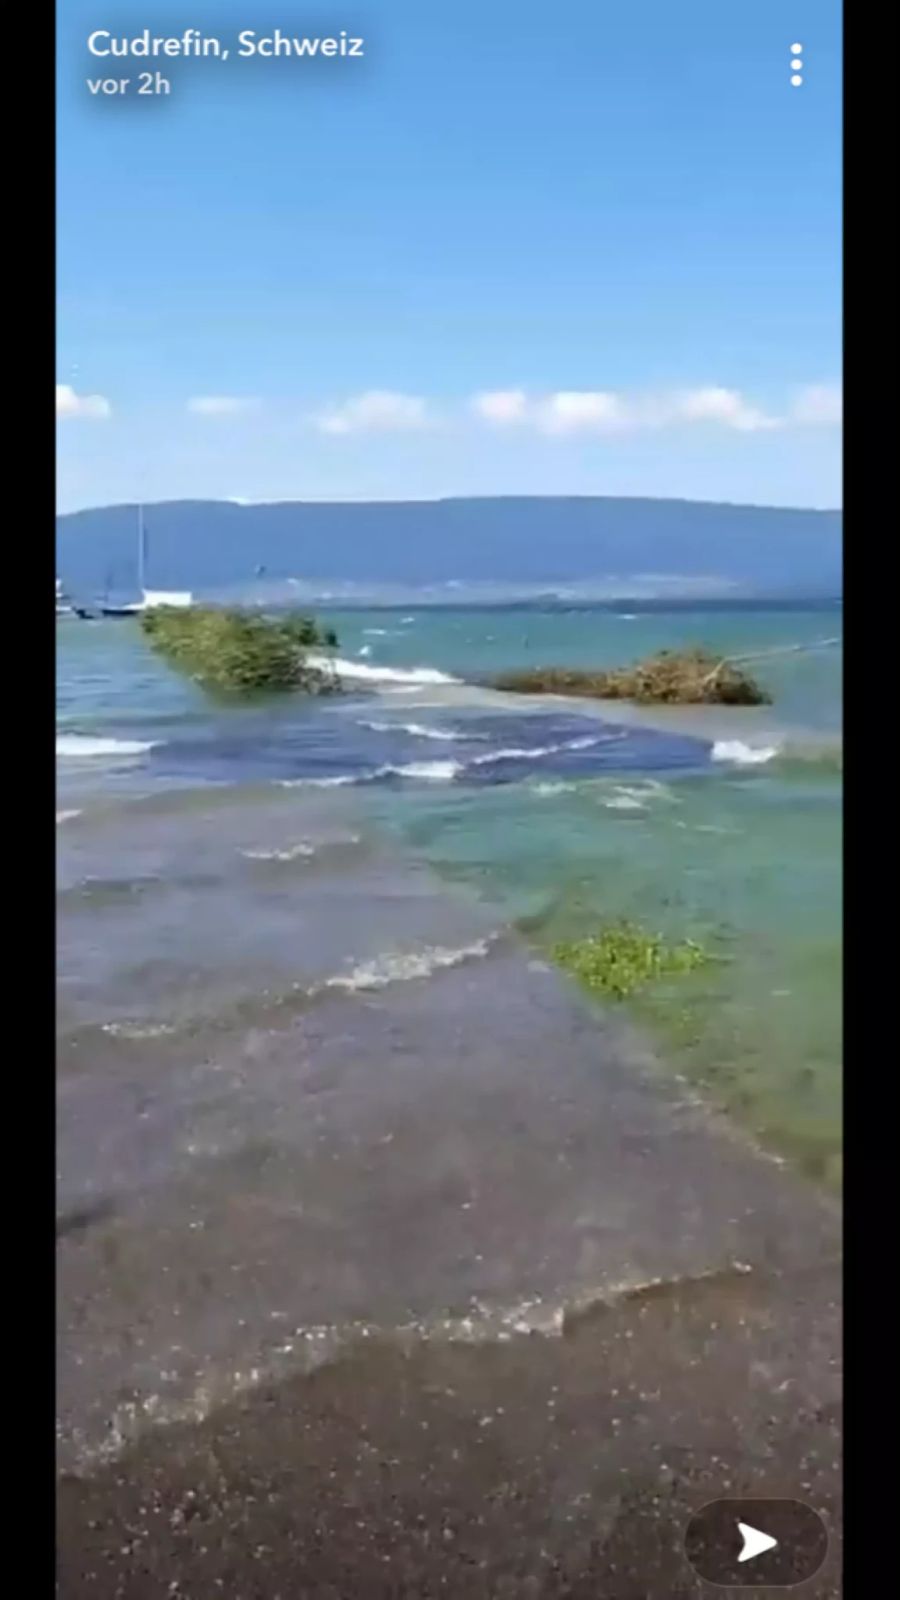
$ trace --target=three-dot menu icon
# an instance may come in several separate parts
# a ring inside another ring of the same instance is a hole
[[[797,88],[803,85],[803,62],[802,55],[804,46],[800,43],[793,43],[790,47],[791,59],[790,63],[792,75],[790,81],[793,87]]]

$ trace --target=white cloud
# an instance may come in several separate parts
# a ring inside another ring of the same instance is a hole
[[[311,420],[324,433],[343,435],[358,432],[394,432],[418,430],[428,426],[427,402],[424,398],[392,391],[371,390],[354,397],[313,416]]]
[[[504,425],[526,421],[528,412],[528,398],[523,390],[498,390],[479,393],[471,398],[470,407],[475,414],[491,424]]]
[[[536,426],[543,432],[550,434],[566,434],[574,432],[606,432],[627,426],[629,422],[628,412],[620,396],[610,392],[598,391],[560,391],[549,395],[537,403],[535,414]]]
[[[109,401],[101,395],[78,395],[72,386],[65,384],[56,384],[56,414],[58,418],[105,419],[111,415],[111,407]]]
[[[470,410],[482,420],[492,425],[526,424],[548,434],[607,431],[625,426],[630,419],[622,397],[605,391],[562,391],[531,397],[521,390],[497,390],[478,393],[469,402]]]
[[[531,397],[522,391],[487,391],[475,395],[469,402],[470,409],[479,419],[493,425],[512,423],[526,425],[548,435],[600,434],[709,423],[745,433],[781,427],[784,423],[750,403],[739,391],[714,385],[688,390],[637,394],[596,390],[557,391]]]
[[[755,431],[777,427],[779,422],[748,403],[739,391],[720,387],[711,386],[683,392],[673,398],[671,421],[712,422],[740,431]]]
[[[187,403],[187,409],[191,414],[208,417],[230,417],[247,414],[258,409],[260,402],[257,398],[220,395],[192,397]]]
[[[838,384],[807,385],[795,395],[791,411],[792,420],[800,425],[822,425],[829,426],[840,425],[842,421],[842,387]]]

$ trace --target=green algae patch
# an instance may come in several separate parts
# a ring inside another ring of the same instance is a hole
[[[716,958],[698,941],[688,939],[675,943],[667,943],[660,934],[652,934],[629,922],[611,925],[588,937],[556,944],[551,951],[552,958],[590,991],[613,999],[625,999],[662,979],[689,973],[712,963]]]

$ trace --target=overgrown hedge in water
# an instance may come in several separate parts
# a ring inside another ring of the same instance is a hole
[[[156,606],[141,613],[141,629],[153,648],[174,665],[211,690],[240,693],[270,690],[299,690],[316,694],[338,691],[340,684],[334,669],[309,661],[307,652],[334,649],[338,644],[334,632],[321,628],[312,618],[297,614],[272,619],[253,611],[194,606],[186,607]]]
[[[770,697],[760,685],[732,661],[698,646],[680,651],[663,651],[629,667],[589,670],[562,667],[530,668],[501,674],[493,680],[492,687],[509,692],[551,694],[606,699],[626,699],[637,703],[682,704],[756,705],[769,703]]]

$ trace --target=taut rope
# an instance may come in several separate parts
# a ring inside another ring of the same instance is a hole
[[[723,657],[712,671],[703,679],[704,683],[712,681],[726,664],[739,663],[785,654],[796,653],[837,646],[842,642],[839,636],[819,640],[777,647],[761,651]]]

